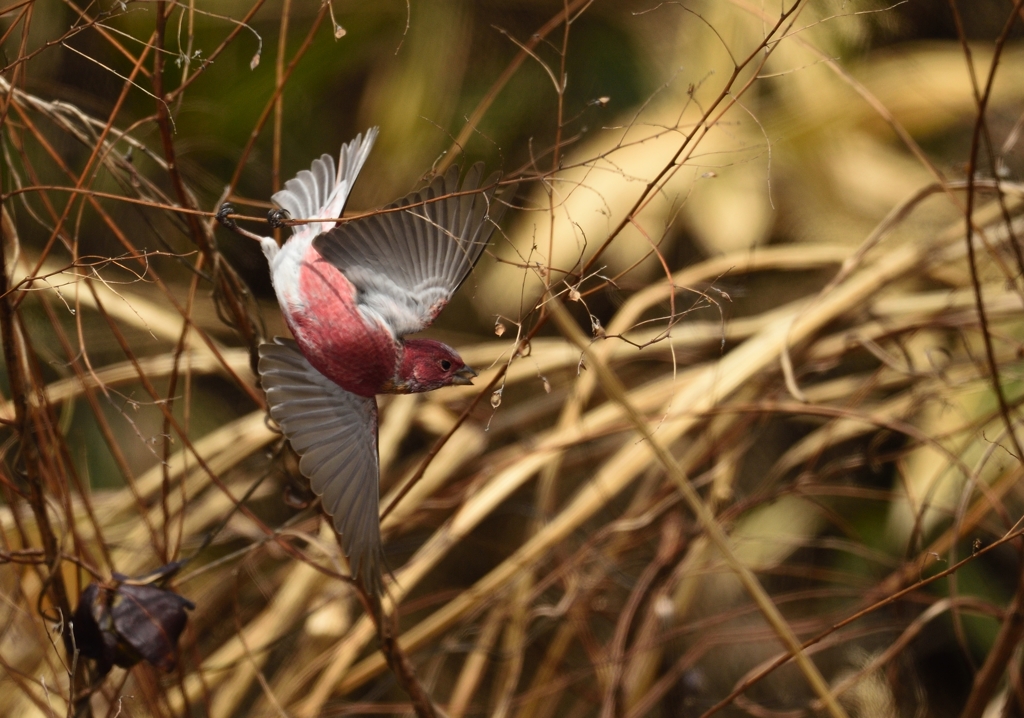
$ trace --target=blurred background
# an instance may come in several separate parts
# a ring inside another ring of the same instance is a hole
[[[1020,611],[1024,610],[1020,418],[1024,255],[1020,247],[1024,56],[1021,3],[865,0],[548,2],[225,0],[216,3],[11,0],[0,11],[5,366],[0,387],[0,703],[8,715],[259,716],[412,715],[411,681],[448,716],[1024,716]],[[257,244],[220,229],[212,215],[227,200],[262,235],[271,194],[312,161],[374,125],[381,131],[345,212],[369,212],[417,188],[447,166],[481,161],[520,187],[479,266],[431,330],[482,372],[475,386],[381,400],[382,527],[394,580],[386,607],[411,668],[392,672],[378,650],[377,631],[349,582],[344,555],[266,410],[251,367],[259,341],[286,333]],[[192,601],[171,668],[142,655],[108,673],[59,639],[88,584],[118,585],[126,574]],[[672,481],[681,469],[728,540],[723,546]],[[609,367],[672,466],[659,459],[598,365]],[[808,643],[809,664],[785,660],[786,633]],[[175,560],[184,562],[173,578],[141,579]],[[757,591],[739,579],[738,566],[754,571]],[[758,594],[785,620],[773,624]]]

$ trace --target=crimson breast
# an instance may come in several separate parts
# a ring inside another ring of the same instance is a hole
[[[291,330],[308,361],[320,372],[346,390],[362,396],[374,396],[394,374],[398,362],[399,344],[387,328],[376,322],[368,324],[356,306],[356,289],[339,270],[329,263],[310,245],[300,265],[298,303],[293,305],[287,319]]]

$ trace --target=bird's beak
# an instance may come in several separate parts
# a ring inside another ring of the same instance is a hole
[[[451,383],[454,385],[471,385],[473,379],[478,375],[475,370],[468,366],[465,366],[453,374]]]

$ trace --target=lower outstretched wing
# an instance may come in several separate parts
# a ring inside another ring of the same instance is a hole
[[[307,477],[339,533],[354,576],[360,577],[367,590],[379,595],[382,589],[382,571],[385,566],[379,524],[379,477],[376,400],[347,392],[325,377],[309,364],[293,341],[277,337],[273,343],[260,344],[258,369],[272,417],[279,425],[300,459],[300,471]]]
[[[481,184],[483,166],[479,163],[470,168],[460,189],[458,184],[459,170],[454,166],[427,186],[386,207],[382,212],[343,223],[313,239],[314,246],[325,259],[340,270],[358,290],[358,306],[368,317],[382,321],[398,337],[420,331],[432,322],[466,277],[484,250],[506,205],[496,197],[498,174],[493,174]],[[514,187],[502,193],[510,197]]]

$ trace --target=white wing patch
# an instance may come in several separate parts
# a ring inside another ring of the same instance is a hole
[[[426,282],[407,290],[389,277],[364,267],[352,267],[345,275],[357,289],[356,305],[365,319],[383,324],[396,338],[423,330],[424,318],[429,316],[428,325],[448,300],[451,294],[443,288]]]

